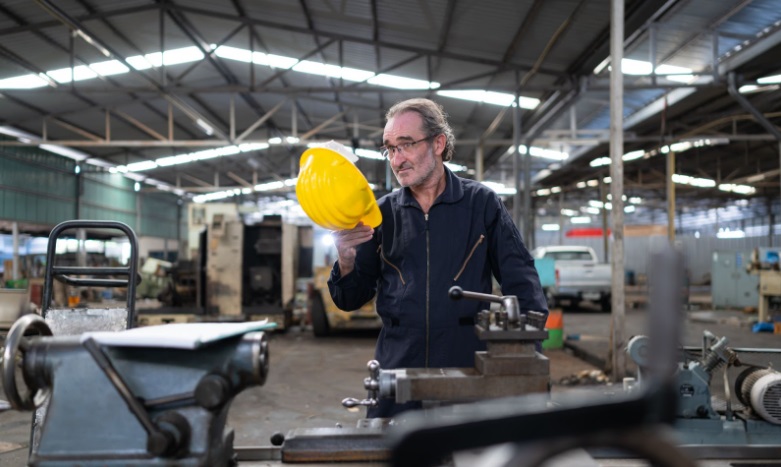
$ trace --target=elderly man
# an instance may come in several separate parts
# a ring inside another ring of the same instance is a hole
[[[382,151],[402,188],[381,198],[378,202],[384,220],[376,229],[360,224],[353,229],[334,232],[338,256],[329,280],[329,288],[335,304],[343,310],[356,310],[377,294],[376,308],[384,323],[376,347],[375,357],[385,369],[404,368],[473,367],[475,351],[484,350],[473,329],[476,315],[488,304],[472,300],[451,301],[448,297],[449,288],[457,284],[467,291],[491,293],[493,276],[501,286],[503,295],[517,295],[521,310],[547,312],[547,304],[533,261],[504,205],[494,192],[478,182],[456,176],[443,163],[452,159],[455,139],[442,107],[429,99],[411,99],[396,104],[387,112]],[[408,409],[419,407],[419,403],[397,404],[390,400],[382,400],[379,406],[368,410],[367,417],[389,417]]]

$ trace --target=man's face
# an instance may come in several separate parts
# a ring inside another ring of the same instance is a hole
[[[397,146],[417,141],[419,141],[408,149],[394,152],[389,156],[392,169],[398,181],[402,187],[417,187],[432,179],[439,166],[441,170],[441,154],[444,148],[444,135],[439,135],[433,138],[424,140],[428,135],[422,129],[422,118],[417,112],[405,112],[390,119],[386,124],[383,136],[383,143],[387,146]]]

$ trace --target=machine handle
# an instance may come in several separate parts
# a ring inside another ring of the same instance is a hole
[[[127,384],[116,369],[103,348],[90,336],[83,341],[83,345],[116,389],[123,400],[147,433],[147,451],[156,456],[164,456],[179,449],[187,436],[183,437],[181,433],[189,428],[185,421],[174,425],[169,424],[169,430],[163,429],[153,421],[142,403],[135,397]]]
[[[367,368],[370,376],[364,379],[364,387],[368,392],[368,398],[364,399],[346,398],[342,400],[342,405],[347,408],[351,408],[359,406],[375,407],[379,404],[378,400],[379,396],[379,382],[380,366],[379,362],[375,360],[372,360],[367,363]]]
[[[501,296],[468,291],[464,291],[460,286],[454,286],[449,289],[448,296],[454,300],[459,300],[463,298],[471,299],[481,301],[487,301],[501,304],[506,311],[508,320],[510,324],[515,325],[520,322],[520,309],[517,297],[513,295]]]

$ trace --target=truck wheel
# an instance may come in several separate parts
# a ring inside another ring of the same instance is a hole
[[[600,300],[600,306],[602,311],[606,312],[610,312],[612,308],[612,303],[611,296],[609,295],[604,295]]]
[[[328,336],[330,330],[324,304],[322,298],[319,293],[312,293],[310,297],[308,306],[314,335],[318,337]]]

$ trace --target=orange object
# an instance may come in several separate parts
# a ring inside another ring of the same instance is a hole
[[[546,329],[563,329],[563,312],[559,309],[553,309],[555,310],[550,310],[547,318],[546,325]]]

